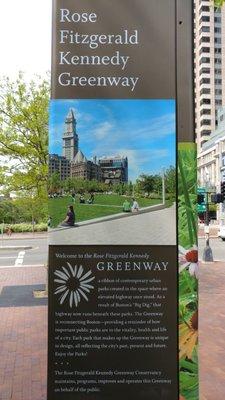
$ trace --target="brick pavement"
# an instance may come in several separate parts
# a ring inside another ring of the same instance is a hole
[[[200,355],[200,400],[225,400],[225,340],[225,262],[218,262],[211,264],[201,264],[200,283]]]
[[[13,307],[0,309],[0,400],[46,400],[47,352],[47,306],[37,306],[35,307]],[[36,284],[43,284],[46,280],[46,268],[9,268],[1,270],[0,286],[6,286]]]

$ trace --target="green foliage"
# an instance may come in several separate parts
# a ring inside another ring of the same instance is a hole
[[[197,243],[197,229],[196,225],[197,217],[197,207],[196,203],[197,183],[197,172],[196,155],[196,151],[193,151],[193,148],[187,146],[186,148],[179,148],[178,155],[179,176],[178,177],[178,186],[179,218],[179,242],[182,246],[187,248],[192,246]]]
[[[54,172],[49,178],[48,189],[49,194],[60,193],[61,190],[63,186],[63,182],[60,179],[60,174],[58,172]]]
[[[15,224],[24,222],[31,223],[34,221],[37,223],[41,223],[43,221],[47,221],[48,210],[47,209],[47,201],[39,197],[34,198],[28,197],[24,197],[22,198],[18,198],[14,200],[5,200],[0,202],[0,222],[4,222],[7,224]]]
[[[6,162],[4,170],[4,182],[6,191],[18,191],[26,192],[35,196],[43,193],[46,189],[48,169],[47,166],[48,148],[48,114],[49,92],[49,81],[38,78],[34,81],[26,83],[21,73],[16,81],[12,81],[8,78],[4,78],[0,83],[0,155],[6,157]]]
[[[178,150],[178,201],[179,229],[179,244],[187,250],[197,244],[197,208],[196,204],[197,182],[197,176],[196,149],[194,144],[180,144]],[[191,319],[198,309],[198,284],[196,278],[190,275],[189,270],[183,270],[179,275],[179,320],[180,324],[190,324]],[[195,345],[191,360],[184,357],[180,360],[180,391],[185,400],[198,400],[198,359]],[[189,330],[189,334],[195,334],[195,331]]]
[[[225,0],[214,0],[214,2],[215,6],[219,8],[222,7],[225,2]]]
[[[22,224],[1,224],[0,227],[0,231],[2,231],[2,226],[4,230],[5,233],[9,227],[12,231],[12,233],[16,233],[31,232],[42,232],[47,231],[47,224],[44,224],[44,223],[32,225],[33,224],[20,223]]]
[[[169,167],[169,168],[165,170],[165,181],[166,193],[169,193],[173,195],[173,197],[175,197],[176,191],[176,168],[172,166]]]
[[[137,181],[137,184],[138,190],[149,195],[150,193],[154,191],[155,184],[157,177],[156,175],[150,175],[142,174]]]

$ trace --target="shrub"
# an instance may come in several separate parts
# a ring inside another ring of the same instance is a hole
[[[9,227],[14,233],[27,232],[33,232],[33,228],[32,224],[22,223],[20,224],[4,224],[4,232],[6,232]],[[42,224],[38,224],[34,225],[34,232],[42,232],[47,231],[47,224],[41,223]],[[0,225],[1,229],[2,231],[2,225]]]

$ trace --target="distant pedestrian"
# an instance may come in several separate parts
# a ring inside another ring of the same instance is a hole
[[[6,230],[6,235],[10,237],[11,237],[12,233],[12,229],[9,227],[7,227]]]
[[[139,205],[137,201],[133,198],[132,211],[133,212],[138,212],[139,210]]]
[[[85,204],[85,199],[84,195],[81,194],[79,200],[80,204]]]
[[[66,217],[66,218],[61,224],[61,226],[66,227],[71,227],[75,225],[75,214],[73,206],[71,205],[72,206],[68,206],[68,211]]]
[[[130,202],[126,199],[123,204],[123,211],[126,212],[131,212],[131,206]]]
[[[93,204],[94,202],[94,195],[92,192],[91,195],[89,199],[88,200],[88,204]]]
[[[50,215],[47,222],[47,225],[50,229],[52,222],[52,218]]]
[[[76,194],[74,191],[71,196],[72,198],[73,203],[75,203],[76,198]]]

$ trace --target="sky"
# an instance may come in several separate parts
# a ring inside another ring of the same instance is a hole
[[[36,1],[30,0],[1,0],[0,46],[1,52],[0,76],[7,75],[14,79],[17,75],[19,71],[24,71],[28,80],[36,74],[44,75],[45,72],[50,70],[51,62],[51,0],[40,0]]]
[[[62,155],[62,135],[64,131],[64,121],[71,107],[74,111],[77,122],[77,133],[79,136],[79,148],[89,160],[94,156],[118,155],[127,156],[129,163],[129,179],[133,181],[142,173],[150,174],[155,173],[160,173],[163,169],[175,164],[175,102],[172,100],[52,100],[51,105],[50,132],[50,140],[49,149],[50,153],[54,153]]]

